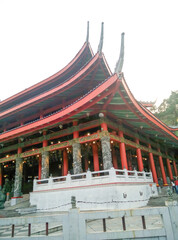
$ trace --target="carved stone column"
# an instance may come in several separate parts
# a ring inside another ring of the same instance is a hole
[[[78,174],[82,172],[82,168],[81,157],[81,147],[80,143],[75,142],[72,146],[73,146],[73,168],[74,174]]]
[[[49,176],[49,152],[47,151],[43,151],[42,154],[42,162],[41,166],[42,164],[41,179],[43,179],[48,178]]]
[[[111,169],[109,168],[113,167],[112,160],[111,150],[110,141],[110,137],[108,136],[105,136],[101,137],[101,142],[102,152],[103,164],[104,170]]]
[[[23,159],[18,157],[16,160],[15,175],[14,190],[14,197],[20,197],[22,194],[21,189],[22,191],[22,183],[23,167]]]

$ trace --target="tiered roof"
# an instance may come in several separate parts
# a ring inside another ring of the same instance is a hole
[[[141,131],[153,138],[157,138],[170,144],[178,145],[178,138],[174,133],[175,129],[170,128],[158,119],[140,103],[136,100],[127,85],[122,72],[122,68],[124,56],[124,35],[122,34],[120,57],[115,69],[115,73],[112,74],[102,51],[103,39],[103,24],[102,27],[100,42],[98,52],[94,55],[91,49],[88,39],[75,57],[67,66],[57,73],[33,86],[5,100],[0,103],[0,143],[46,128],[51,128],[60,123],[65,123],[75,119],[84,118],[106,110],[108,117],[131,128],[136,132]]]

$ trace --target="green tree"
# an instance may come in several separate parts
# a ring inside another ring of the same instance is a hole
[[[154,113],[156,117],[157,117],[163,122],[167,125],[172,126],[177,126],[178,124],[178,91],[174,91],[176,92],[171,92],[171,94],[169,98],[168,99],[164,99],[163,101],[157,109],[158,110]]]

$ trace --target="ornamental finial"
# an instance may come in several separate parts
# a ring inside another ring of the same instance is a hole
[[[87,34],[86,41],[88,44],[89,40],[89,21],[87,21]]]
[[[119,74],[122,70],[124,59],[124,37],[125,33],[122,33],[121,36],[121,41],[120,54],[119,59],[116,64],[115,70],[115,74],[116,72],[119,76]]]
[[[100,41],[98,47],[98,52],[101,53],[102,52],[103,42],[103,37],[104,27],[104,23],[102,22],[101,26],[101,30]]]

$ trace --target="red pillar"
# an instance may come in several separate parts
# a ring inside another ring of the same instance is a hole
[[[66,149],[64,149],[63,152],[63,176],[66,176],[68,173],[68,158]]]
[[[22,153],[22,148],[20,147],[18,147],[18,151],[17,152],[18,154]]]
[[[159,186],[158,181],[156,170],[154,160],[153,155],[150,151],[149,153],[149,157],[150,165],[153,177],[153,181],[158,185],[156,186]],[[148,147],[151,149],[151,145],[149,143]]]
[[[159,155],[159,162],[161,170],[162,177],[163,181],[163,185],[166,186],[168,185],[167,182],[166,176],[163,163],[162,156]],[[161,151],[159,150],[158,150],[159,152]]]
[[[171,167],[170,162],[170,160],[168,158],[166,159],[168,171],[170,180],[173,180],[173,176]]]
[[[74,131],[73,134],[73,138],[76,139],[74,138],[79,138],[79,132],[78,131]],[[73,126],[77,126],[78,122],[79,121],[75,120],[73,122]]]
[[[138,169],[139,171],[143,171],[144,170],[143,161],[142,157],[141,150],[140,148],[136,148],[137,161],[138,165]],[[136,143],[139,144],[139,139],[136,139]]]
[[[175,174],[175,176],[178,176],[176,164],[176,162],[177,161],[173,160],[173,166]]]
[[[86,156],[84,162],[85,160],[85,171],[87,171],[89,167],[88,162],[88,160]]]
[[[41,180],[41,176],[42,164],[42,157],[40,153],[39,157],[39,161],[38,170],[38,180]]]
[[[94,171],[99,171],[99,162],[98,153],[98,149],[96,144],[92,144],[93,157]]]
[[[128,171],[128,167],[126,155],[125,143],[121,143],[123,142],[119,143],[120,149],[120,153],[121,161],[122,169],[126,168]],[[124,137],[123,132],[119,130],[119,137]]]
[[[103,122],[102,124],[101,122],[101,127],[103,131],[107,131],[108,130],[107,125],[107,123]]]
[[[134,170],[132,168],[132,156],[131,151],[127,151],[126,154],[128,166],[128,170],[130,171]]]
[[[132,162],[130,158],[128,161],[128,170],[130,171],[134,170],[132,168]]]
[[[43,140],[43,147],[47,147],[48,143],[48,141],[47,140]],[[46,135],[46,131],[44,131],[43,133],[44,137]]]
[[[113,167],[116,169],[118,169],[118,165],[116,151],[114,147],[112,149],[112,155],[113,163]]]

